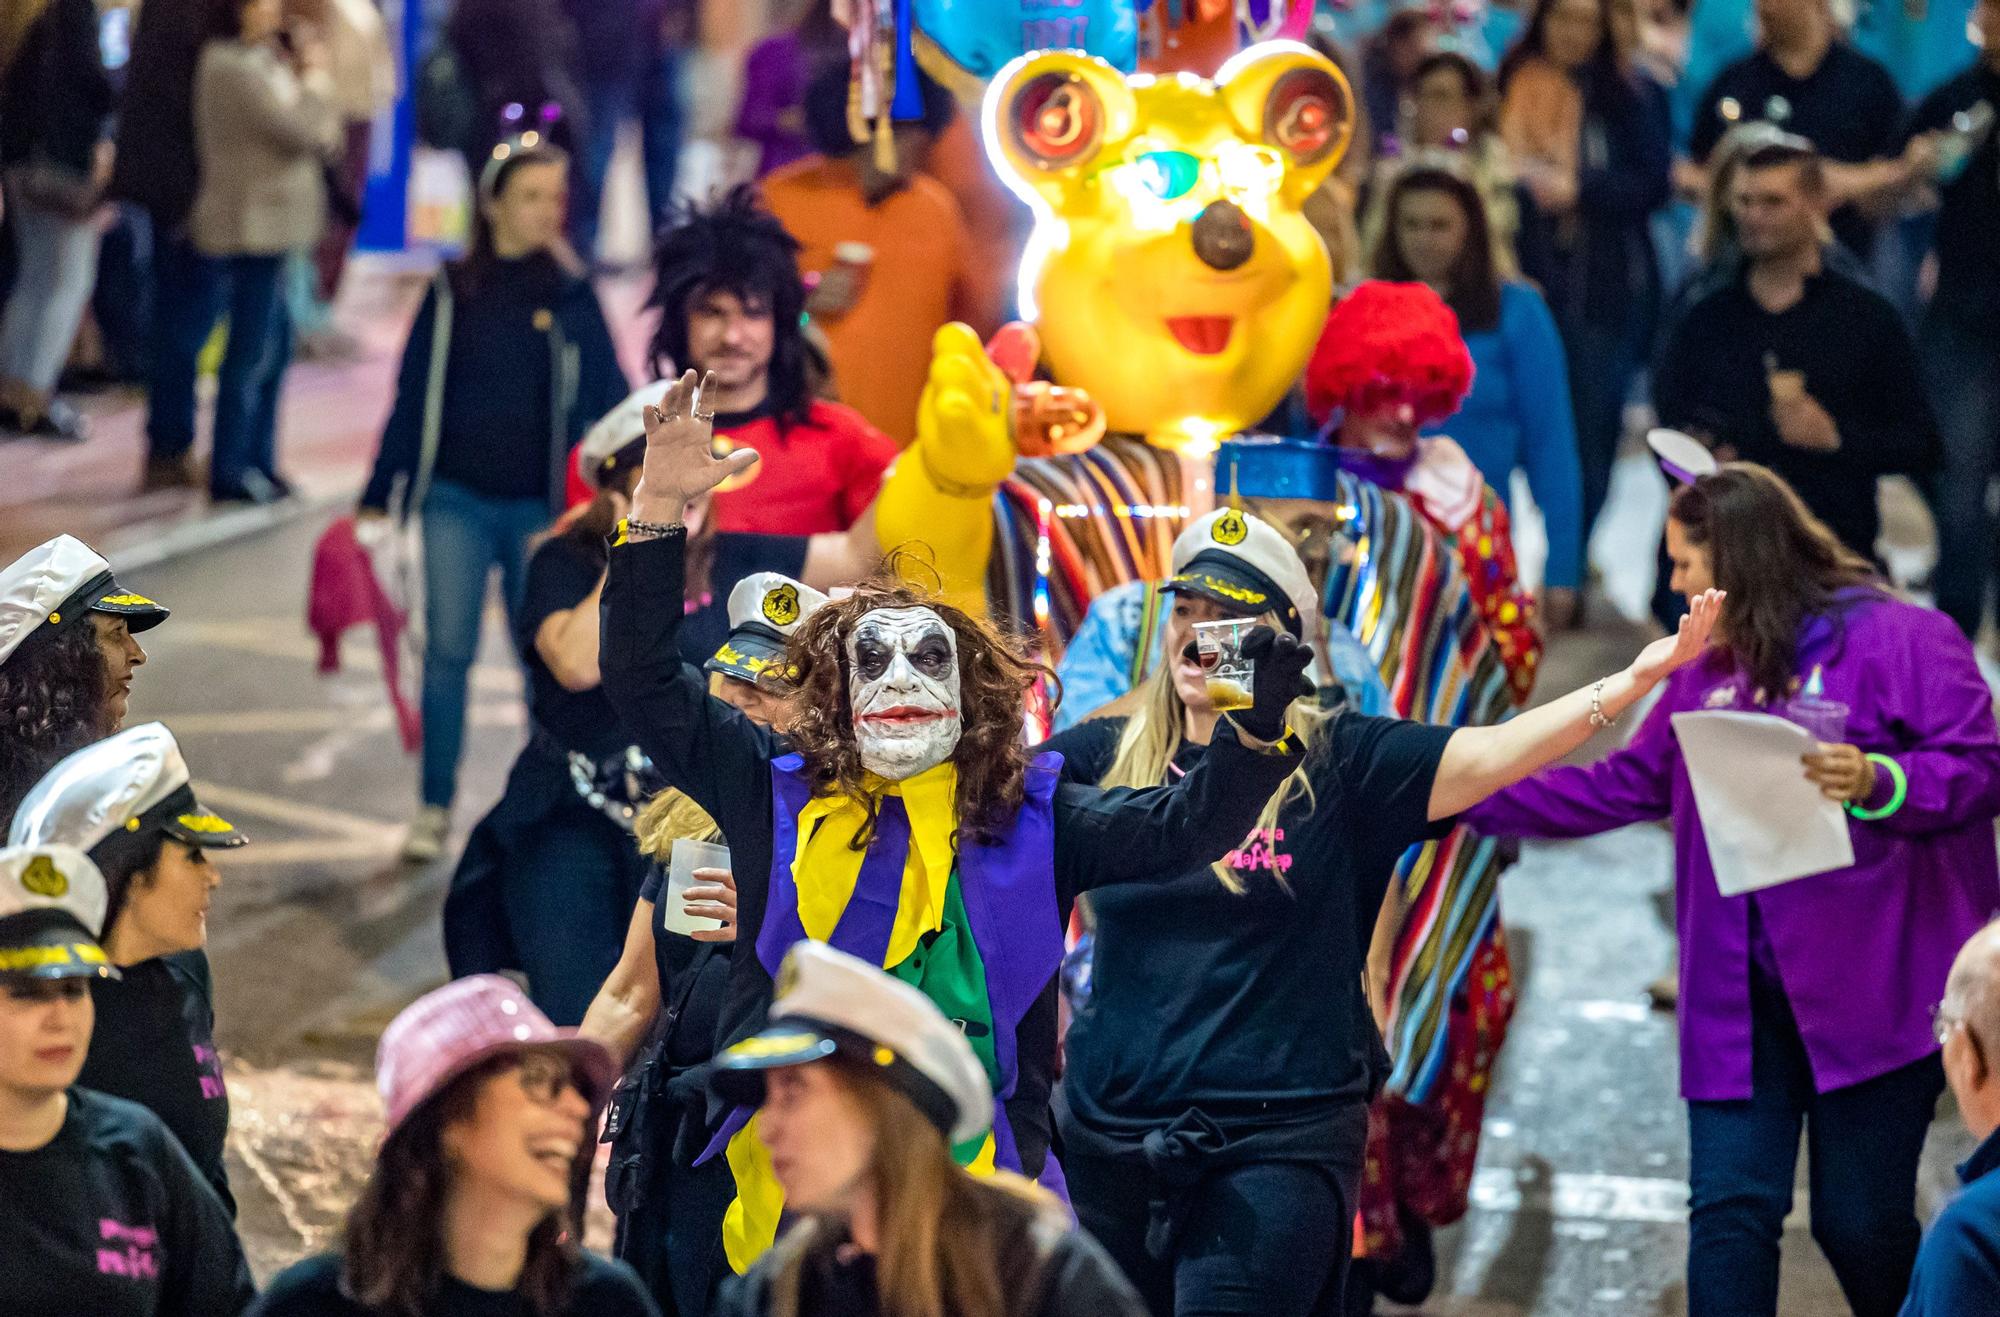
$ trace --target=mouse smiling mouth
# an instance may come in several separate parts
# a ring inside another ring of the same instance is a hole
[[[1184,349],[1197,355],[1217,355],[1226,349],[1233,331],[1234,317],[1214,315],[1167,316],[1165,323],[1170,333]]]

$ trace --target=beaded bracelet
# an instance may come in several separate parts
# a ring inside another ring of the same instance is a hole
[[[1891,798],[1882,808],[1873,810],[1864,808],[1852,801],[1845,802],[1844,806],[1853,818],[1863,821],[1875,821],[1891,816],[1904,805],[1907,795],[1907,777],[1902,767],[1893,759],[1880,753],[1869,753],[1864,757],[1890,775],[1893,786]]]

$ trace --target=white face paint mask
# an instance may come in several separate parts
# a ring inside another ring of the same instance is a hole
[[[863,767],[887,780],[902,781],[946,761],[952,754],[961,735],[960,688],[955,632],[929,607],[877,609],[863,616],[845,643],[849,666],[849,697]]]

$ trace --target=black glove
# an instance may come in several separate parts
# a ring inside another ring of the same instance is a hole
[[[1256,740],[1273,743],[1283,737],[1291,704],[1297,699],[1313,697],[1317,688],[1306,672],[1314,656],[1311,647],[1291,635],[1260,625],[1251,629],[1242,641],[1242,653],[1254,666],[1251,707],[1230,713],[1240,729]],[[1196,658],[1197,647],[1191,640],[1182,653],[1192,661]]]

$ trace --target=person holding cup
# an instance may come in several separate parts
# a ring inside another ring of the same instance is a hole
[[[631,916],[621,955],[584,1016],[581,1033],[603,1044],[626,1071],[615,1093],[606,1138],[613,1146],[605,1191],[618,1223],[613,1252],[636,1270],[666,1311],[703,1312],[722,1263],[715,1227],[734,1189],[726,1165],[718,1160],[697,1168],[683,1130],[699,1131],[707,1111],[699,1077],[712,1056],[735,932],[736,890],[724,838],[712,818],[677,789],[654,796],[636,820],[640,851],[652,861]],[[783,655],[790,637],[828,600],[821,592],[775,572],[746,577],[729,595],[731,630],[706,663],[711,698],[734,708],[778,750],[788,719]]]
[[[1692,596],[1718,586],[1727,592],[1713,652],[1675,676],[1626,747],[1592,766],[1557,768],[1499,794],[1464,817],[1474,830],[1501,836],[1580,837],[1647,820],[1671,819],[1676,843],[1682,1093],[1689,1103],[1691,1208],[1687,1286],[1691,1315],[1777,1313],[1780,1240],[1792,1203],[1800,1125],[1808,1131],[1813,1231],[1856,1314],[1893,1314],[1902,1302],[1920,1239],[1914,1204],[1918,1158],[1944,1078],[1927,1008],[1941,996],[1954,953],[2000,903],[1992,822],[2000,812],[2000,732],[1970,644],[1944,614],[1904,603],[1769,469],[1731,462],[1676,491],[1666,527],[1676,589]],[[1677,711],[1735,708],[1796,717],[1823,737],[1799,770],[1849,811],[1853,866],[1736,896],[1722,896],[1671,720]]]
[[[1305,751],[1246,836],[1217,863],[1188,854],[1146,883],[1095,887],[1090,897],[1096,927],[1091,986],[1067,1033],[1065,1072],[1053,1103],[1069,1189],[1081,1224],[1108,1249],[1157,1315],[1191,1311],[1300,1317],[1343,1292],[1374,1096],[1389,1064],[1362,982],[1370,936],[1402,852],[1449,831],[1458,813],[1570,751],[1702,650],[1721,601],[1699,591],[1680,633],[1653,643],[1624,671],[1496,726],[1454,728],[1368,715],[1299,697],[1285,719]],[[1191,778],[1207,762],[1220,716],[1196,627],[1246,618],[1287,635],[1317,635],[1317,599],[1293,542],[1267,521],[1226,507],[1189,525],[1174,546],[1164,664],[1121,706],[1131,714],[1081,723],[1043,745],[1063,755],[1065,775],[1100,787],[1138,789]],[[1260,657],[1246,648],[1254,689],[1264,686]]]

